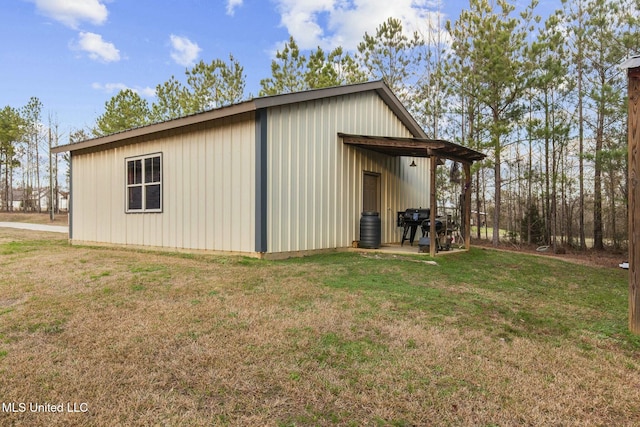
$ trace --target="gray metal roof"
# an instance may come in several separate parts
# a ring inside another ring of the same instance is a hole
[[[196,125],[244,113],[252,112],[260,109],[310,101],[326,98],[370,91],[375,91],[415,137],[426,138],[424,131],[389,88],[382,80],[364,83],[311,90],[305,91],[257,98],[229,106],[215,109],[163,122],[148,125],[108,135],[79,142],[53,147],[51,151],[55,153],[68,151],[70,152],[87,149],[107,149],[112,147],[134,143],[142,138],[147,138],[159,133],[169,131],[178,131]]]

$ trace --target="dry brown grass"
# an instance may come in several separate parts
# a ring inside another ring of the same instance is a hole
[[[40,224],[61,225],[68,225],[68,214],[66,213],[55,214],[52,222],[49,213],[21,212],[0,212],[0,222],[19,222]]]
[[[324,278],[332,278],[348,267],[331,262],[268,262],[228,257],[188,256],[135,251],[67,246],[64,236],[0,228],[0,388],[3,402],[87,403],[87,413],[0,413],[0,425],[36,426],[227,425],[576,425],[636,425],[640,416],[640,382],[638,352],[593,333],[579,332],[570,341],[516,336],[504,339],[490,327],[461,327],[462,312],[455,311],[436,321],[429,311],[403,308],[397,300],[353,290],[327,287]],[[383,273],[396,274],[397,263],[383,268]],[[470,284],[455,290],[460,295],[469,291]],[[353,262],[354,255],[344,255],[346,263]],[[429,286],[449,286],[444,281]]]

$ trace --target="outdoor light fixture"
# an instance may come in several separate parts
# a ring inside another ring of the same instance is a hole
[[[415,162],[415,160],[412,160],[411,164],[408,166],[412,167],[416,167],[417,165]]]

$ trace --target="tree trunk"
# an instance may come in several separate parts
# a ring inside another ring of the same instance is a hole
[[[581,35],[578,41],[578,49],[576,61],[577,73],[578,110],[578,121],[579,131],[578,129],[579,149],[578,157],[579,165],[579,231],[580,247],[582,250],[586,249],[586,242],[584,218],[585,205],[584,184],[584,164],[583,160],[584,154],[584,133],[583,80],[584,65],[583,42]],[[583,29],[582,18],[583,20],[582,9],[582,2],[579,6],[580,31]]]
[[[500,230],[500,220],[501,198],[501,149],[499,141],[496,142],[495,151],[494,182],[495,202],[493,220],[493,238],[492,242],[494,247],[498,247],[500,238],[499,234]]]
[[[10,162],[8,158],[8,154],[9,153],[5,152],[5,203],[5,211],[9,212],[9,166]]]
[[[40,179],[39,156],[39,152],[38,135],[37,132],[34,140],[35,144],[35,151],[36,173],[36,183],[37,187],[36,194],[37,209],[40,214],[42,212],[41,205],[41,183]]]
[[[557,175],[558,177],[557,169],[556,150],[555,135],[552,142],[552,163],[551,170],[552,174],[551,181],[551,195],[550,218],[550,243],[555,254],[557,250]],[[555,123],[552,123],[552,127],[555,128]]]
[[[551,222],[552,224],[551,203],[550,176],[552,173],[549,162],[550,160],[550,127],[548,94],[545,89],[544,100],[545,119],[544,126],[544,135],[545,151],[544,155],[545,163],[545,187],[544,210],[545,211],[543,216],[545,220],[545,244],[551,244],[552,238]]]
[[[615,189],[614,172],[612,169],[609,174],[609,192],[610,218],[611,236],[613,240],[614,248],[618,249],[620,245],[617,234],[616,219],[616,210],[615,193]]]
[[[477,227],[476,235],[477,239],[481,239],[481,228],[482,224],[481,211],[480,186],[480,173],[479,168],[476,172],[475,186],[476,194],[476,213],[477,219],[476,223]]]
[[[528,170],[528,180],[527,187],[528,185],[527,202],[527,244],[532,244],[532,230],[531,215],[528,213],[531,211],[532,201],[532,194],[533,172],[533,148],[532,125],[530,125],[529,136],[529,147]],[[530,121],[532,124],[532,108],[530,100],[529,113]]]
[[[501,171],[501,146],[500,137],[498,131],[500,120],[499,105],[493,105],[491,109],[493,118],[492,141],[494,145],[495,158],[494,171],[494,199],[495,203],[493,219],[493,238],[492,242],[494,247],[498,247],[500,240],[500,224],[501,202],[501,186],[502,182]]]
[[[604,250],[603,239],[602,201],[602,156],[603,140],[604,118],[604,114],[602,109],[599,110],[597,120],[595,156],[594,177],[594,230],[593,234],[594,238],[594,249],[599,250]]]

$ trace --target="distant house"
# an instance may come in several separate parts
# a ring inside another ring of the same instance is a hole
[[[54,209],[60,212],[67,212],[69,203],[69,192],[61,190],[57,191],[59,192],[54,192],[54,199],[58,199],[54,205]],[[48,212],[50,208],[49,207],[49,201],[51,197],[49,193],[50,192],[49,188],[44,188],[41,193],[41,208],[42,212]]]
[[[49,211],[50,189],[47,187],[39,189],[32,189],[26,192],[24,188],[14,188],[10,190],[9,201],[11,211],[38,212],[38,201],[40,204],[40,211],[45,212]],[[54,193],[54,199],[57,195],[57,210],[65,212],[68,210],[69,192],[60,190]],[[4,207],[5,205],[0,193],[0,206]]]
[[[482,154],[448,142],[427,140],[424,132],[386,85],[380,81],[259,98],[234,105],[77,143],[56,147],[53,152],[70,151],[71,176],[70,239],[73,243],[128,245],[181,250],[196,250],[276,257],[327,249],[349,247],[358,240],[361,211],[372,210],[380,213],[382,243],[399,242],[401,234],[396,223],[397,212],[408,208],[429,206],[431,161],[426,157],[447,157],[469,163],[484,158]]]

